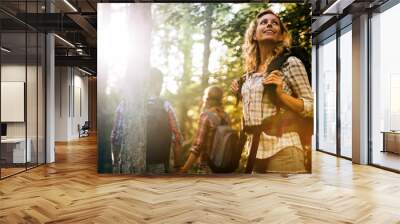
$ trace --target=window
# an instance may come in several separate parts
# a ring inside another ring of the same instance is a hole
[[[397,28],[400,20],[400,4],[399,4],[379,14],[375,14],[371,19],[371,95],[370,103],[371,107],[370,113],[372,125],[371,123],[372,152],[371,156],[373,164],[393,169],[400,170],[400,156],[386,146],[394,143],[395,148],[400,149],[400,141],[396,139],[400,137],[400,133],[392,132],[400,130],[400,105],[399,101],[400,91],[400,74],[399,59],[400,45],[398,41],[399,37]],[[397,138],[389,139],[385,138],[385,135],[396,135]]]
[[[317,93],[318,100],[318,110],[317,114],[318,118],[318,149],[324,151],[332,153],[336,153],[336,40],[336,36],[334,35],[318,46],[318,95]]]
[[[340,154],[345,157],[352,158],[352,38],[351,25],[341,31],[340,42]]]

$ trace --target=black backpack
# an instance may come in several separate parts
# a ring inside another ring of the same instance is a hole
[[[273,71],[274,70],[280,70],[285,61],[286,62],[289,57],[294,56],[301,60],[304,66],[307,73],[308,79],[311,85],[312,76],[311,71],[311,67],[310,56],[304,48],[300,47],[292,47],[288,49],[287,49],[279,56],[272,60],[267,69],[267,73],[269,73]]]
[[[266,73],[270,73],[275,70],[281,70],[282,65],[286,62],[289,57],[294,56],[299,59],[300,59],[304,66],[307,73],[308,80],[311,86],[312,83],[311,64],[309,57],[309,55],[305,49],[301,47],[293,47],[288,49],[287,49],[278,56],[271,61],[267,69]],[[276,86],[272,84],[273,85],[264,85],[264,92],[270,99],[274,104],[277,104],[276,98],[276,94],[275,90]]]
[[[268,67],[266,72],[269,73],[275,70],[280,70],[282,66],[287,60],[289,57],[294,56],[301,60],[304,66],[307,73],[308,80],[311,86],[312,86],[312,80],[311,65],[310,56],[304,48],[296,46],[284,50],[282,53],[273,60],[271,62]],[[271,97],[272,102],[276,103],[275,96],[275,87],[277,86],[271,85],[269,86],[264,86],[267,88],[264,88],[264,93]],[[241,99],[240,93],[242,85],[245,81],[246,75],[244,75],[239,80],[238,79],[240,88],[236,96],[237,100],[237,105]]]
[[[171,130],[169,126],[168,113],[165,109],[164,106],[165,101],[159,98],[148,100],[147,123],[147,145],[146,160],[147,164],[155,164],[164,163],[165,172],[169,171],[170,150],[172,134]]]
[[[233,172],[238,168],[242,150],[239,146],[239,139],[236,131],[222,118],[212,112],[208,112],[209,117],[219,124],[213,132],[214,136],[210,140],[210,149],[207,155],[208,160],[207,161],[210,168],[214,173],[229,173]]]

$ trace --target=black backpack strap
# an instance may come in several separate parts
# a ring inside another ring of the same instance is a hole
[[[289,49],[287,49],[284,51],[278,56],[274,58],[268,66],[267,71],[266,69],[267,74],[268,74],[275,70],[281,70],[283,64],[287,61],[289,57],[293,56],[299,59],[303,64],[307,73],[308,80],[311,85],[311,65],[307,51],[304,48],[300,47],[293,47]],[[277,98],[275,88],[276,90],[276,85],[271,84],[273,85],[264,85],[264,95],[267,95],[272,102],[276,105],[280,105]]]
[[[267,68],[266,73],[269,74],[273,71],[277,70],[281,70],[282,66],[287,60],[290,56],[290,54],[291,54],[289,49],[286,49],[286,50],[276,57],[271,61]],[[273,104],[277,105],[279,104],[278,99],[276,93],[276,85],[274,84],[267,84],[269,85],[264,85],[264,96],[266,95],[270,100]]]
[[[273,59],[268,66],[266,71],[267,73],[268,74],[275,70],[281,70],[282,65],[284,64],[291,55],[291,53],[290,49],[286,49],[278,56]]]
[[[252,173],[254,166],[255,161],[258,149],[260,139],[261,131],[261,130],[253,134],[252,143],[250,149],[250,150],[246,167],[245,173],[249,173],[248,174]]]
[[[239,89],[237,93],[236,94],[236,106],[237,106],[242,98],[241,93],[242,87],[245,81],[246,81],[247,75],[250,73],[247,73],[245,74],[238,79],[239,87]]]
[[[311,84],[312,79],[311,74],[311,65],[310,58],[308,53],[304,48],[295,46],[289,49],[287,49],[279,56],[274,59],[270,64],[267,69],[267,73],[269,73],[275,70],[281,70],[283,64],[287,61],[289,57],[293,56],[297,58],[301,61],[304,66],[305,70],[306,70],[309,83]]]

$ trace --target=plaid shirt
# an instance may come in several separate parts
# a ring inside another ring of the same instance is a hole
[[[110,139],[112,144],[115,145],[122,145],[123,129],[124,116],[125,104],[123,100],[118,106],[116,110],[116,114],[112,130]],[[168,114],[168,121],[172,134],[172,142],[174,145],[178,144],[182,144],[183,138],[182,140],[182,135],[180,131],[179,125],[176,116],[175,111],[172,106],[168,101],[164,101],[164,108]],[[150,97],[149,99],[150,103],[151,101],[157,99],[154,97]]]
[[[198,126],[197,132],[193,141],[190,151],[196,155],[199,156],[202,152],[210,150],[210,145],[209,145],[211,138],[213,138],[216,127],[220,124],[221,119],[217,120],[212,118],[209,114],[210,112],[212,113],[216,113],[209,110],[205,110],[200,114],[200,118]],[[223,119],[227,122],[225,123],[230,124],[230,120],[228,115],[224,112],[223,111],[224,115]]]
[[[252,74],[247,74],[241,91],[243,102],[243,109],[244,121],[246,125],[260,125],[263,119],[271,116],[277,114],[277,107],[266,97],[263,98],[263,94],[264,88],[262,83],[263,75],[262,73],[254,73]],[[300,114],[305,117],[313,117],[313,94],[308,80],[307,73],[300,59],[292,56],[282,65],[281,71],[284,75],[283,80],[283,91],[289,95],[294,95],[298,98],[303,100],[304,104],[304,109]],[[302,149],[302,147],[299,135],[295,132],[288,132],[290,133],[285,133],[280,137],[272,136],[262,133],[260,137],[260,141],[257,153],[257,159],[265,159],[270,157],[287,147],[294,146]],[[251,146],[252,136],[249,136],[249,139],[247,143],[246,151],[248,152]],[[281,108],[279,113],[283,113],[285,109]]]

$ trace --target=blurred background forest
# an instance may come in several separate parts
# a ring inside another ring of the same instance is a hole
[[[239,131],[241,114],[241,107],[236,105],[236,99],[230,91],[230,87],[232,80],[243,75],[243,67],[242,48],[245,32],[250,22],[261,10],[269,8],[278,13],[292,35],[293,45],[301,46],[307,49],[311,54],[311,27],[310,6],[305,4],[257,4],[253,3],[239,4],[216,3],[212,4],[197,3],[199,4],[152,4],[152,38],[151,61],[152,66],[159,68],[164,74],[164,81],[162,97],[170,101],[175,108],[180,126],[184,136],[184,149],[187,150],[190,146],[197,128],[202,96],[205,88],[211,85],[218,85],[224,89],[225,97],[225,110],[231,117],[234,127]]]

